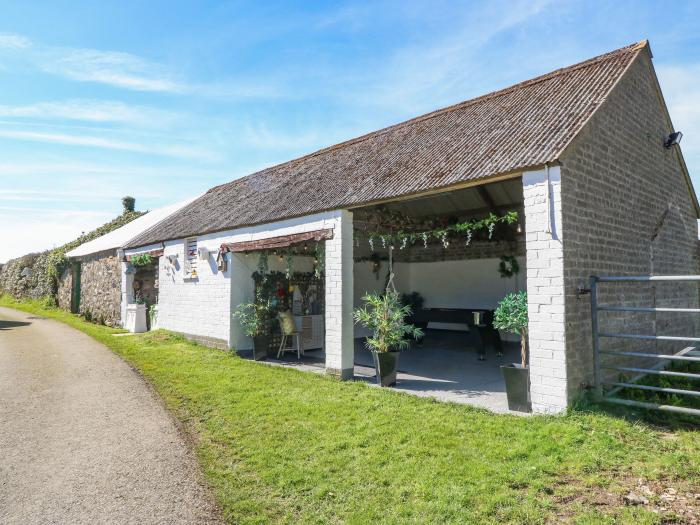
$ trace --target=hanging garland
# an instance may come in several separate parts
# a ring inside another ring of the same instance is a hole
[[[259,256],[258,265],[258,272],[262,277],[263,281],[266,279],[269,272],[268,253],[265,251],[261,251]]]
[[[293,256],[292,254],[288,252],[285,257],[286,265],[286,272],[285,274],[287,279],[288,279],[292,276],[293,272]]]
[[[320,243],[317,243],[315,248],[314,271],[316,278],[320,278],[324,271],[325,265],[325,254],[324,245]]]
[[[479,220],[474,219],[438,228],[416,232],[400,230],[394,233],[370,233],[367,238],[371,250],[374,251],[376,240],[380,241],[383,248],[398,246],[402,250],[409,245],[413,245],[418,241],[422,242],[424,248],[427,248],[430,240],[439,241],[445,249],[450,246],[450,236],[466,236],[465,245],[469,246],[475,231],[484,230],[488,232],[488,238],[492,239],[497,223],[512,224],[518,221],[518,213],[512,210],[501,216],[492,213],[488,216]],[[408,226],[416,226],[414,223]]]
[[[519,273],[519,265],[516,258],[510,255],[500,257],[499,269],[499,273],[502,278],[509,278]]]

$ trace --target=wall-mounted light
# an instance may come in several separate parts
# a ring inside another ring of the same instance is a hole
[[[167,256],[167,258],[171,265],[175,265],[175,262],[176,264],[178,258],[178,254],[171,254]]]
[[[670,133],[664,142],[664,148],[669,149],[673,146],[679,144],[681,140],[683,135],[681,131],[675,131],[677,132]]]
[[[209,256],[209,250],[205,247],[199,247],[197,251],[198,253],[198,258],[201,260],[207,260]]]

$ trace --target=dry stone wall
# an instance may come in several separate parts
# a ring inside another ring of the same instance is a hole
[[[121,301],[121,269],[120,262],[114,251],[104,252],[81,258],[80,307],[80,314],[97,322],[113,326],[118,325],[120,321]]]
[[[49,296],[53,296],[55,292],[55,286],[52,280],[46,274],[48,263],[48,251],[37,254],[30,254],[8,261],[0,271],[0,292],[9,294],[18,299],[40,299]]]

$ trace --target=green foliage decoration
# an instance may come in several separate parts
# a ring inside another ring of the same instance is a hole
[[[505,255],[500,258],[499,267],[499,273],[502,278],[509,278],[520,272],[519,264],[514,256],[510,255]]]
[[[270,299],[263,298],[261,293],[257,293],[255,302],[239,304],[236,308],[233,314],[233,318],[239,321],[245,333],[251,337],[256,337],[263,334],[266,328],[272,308]]]
[[[417,242],[421,243],[426,247],[431,240],[439,241],[446,249],[449,245],[451,236],[457,235],[466,238],[466,245],[470,244],[473,234],[478,231],[483,230],[488,231],[488,239],[492,238],[495,228],[499,224],[515,224],[518,219],[518,213],[514,211],[509,211],[500,216],[492,213],[481,219],[472,219],[425,230],[425,225],[408,223],[397,226],[398,231],[390,233],[372,233],[367,236],[370,246],[373,252],[377,240],[381,241],[382,248],[392,247],[402,249]],[[404,227],[417,230],[415,231],[405,231]],[[410,219],[404,218],[402,220],[408,221]],[[401,218],[394,218],[395,221]]]
[[[363,298],[364,306],[357,308],[353,313],[356,322],[364,326],[372,331],[372,336],[367,338],[366,345],[368,349],[381,353],[403,349],[409,346],[408,337],[420,338],[423,334],[422,330],[405,322],[406,317],[411,316],[411,306],[402,303],[398,293],[392,289],[387,289],[384,295],[376,292],[366,294]]]
[[[130,257],[130,261],[133,266],[139,267],[146,266],[152,263],[154,259],[149,253],[145,253],[141,254],[137,254]]]

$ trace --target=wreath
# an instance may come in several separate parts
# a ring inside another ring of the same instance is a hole
[[[509,278],[520,272],[519,271],[519,265],[515,257],[511,255],[506,256],[502,256],[500,259],[499,268],[499,273],[502,278]]]

